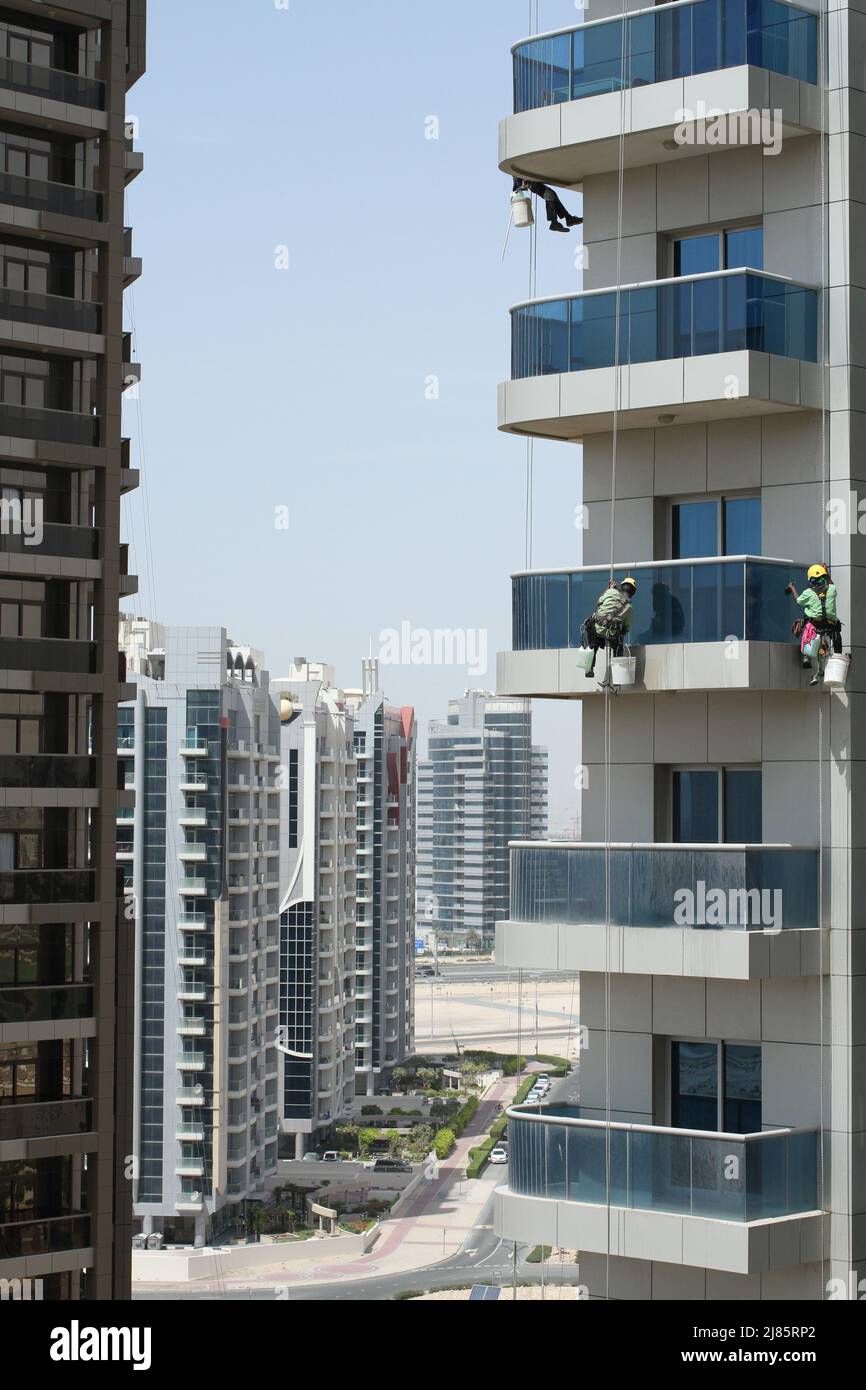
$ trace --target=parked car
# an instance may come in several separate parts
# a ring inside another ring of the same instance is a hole
[[[417,967],[416,973],[418,977],[423,977],[427,978],[436,976],[436,971],[434,967],[427,965]]]
[[[375,1160],[373,1167],[373,1172],[411,1172],[411,1164],[405,1160],[394,1158],[380,1158]]]
[[[317,1152],[311,1151],[303,1154],[303,1161],[310,1162],[315,1162],[319,1161],[319,1156]]]
[[[543,1091],[533,1090],[528,1093],[525,1103],[532,1104],[538,1103],[544,1099],[545,1094]]]
[[[504,1147],[500,1145],[492,1150],[489,1157],[490,1164],[504,1164],[508,1162],[508,1150]]]
[[[341,1161],[341,1154],[337,1151],[326,1151],[322,1156],[321,1162],[337,1162]]]
[[[376,1097],[390,1097],[391,1093],[389,1089],[385,1087],[381,1087],[376,1090]]]

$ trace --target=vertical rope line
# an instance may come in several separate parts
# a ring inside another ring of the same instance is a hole
[[[605,898],[605,1060],[606,1167],[607,1227],[605,1281],[605,1298],[610,1301],[612,1146],[611,1061],[611,1002],[612,860],[611,842],[612,834],[611,708],[610,661],[609,655],[604,692],[605,815],[604,820],[605,862],[604,886]],[[617,227],[616,277],[614,343],[614,378],[609,555],[610,579],[614,578],[615,542],[616,478],[619,417],[621,402],[621,300],[624,182],[625,121],[629,77],[627,53],[628,18],[624,13],[621,23],[621,68]]]

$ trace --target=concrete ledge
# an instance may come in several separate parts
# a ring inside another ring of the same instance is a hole
[[[821,96],[816,86],[746,65],[631,88],[623,95],[616,91],[508,116],[499,124],[499,168],[512,175],[577,188],[585,177],[618,169],[620,128],[625,132],[624,159],[626,168],[666,163],[721,150],[724,146],[707,146],[705,139],[709,118],[693,122],[691,142],[667,149],[664,144],[671,141],[682,111],[722,111],[731,117],[762,110],[780,111],[782,140],[817,133],[822,127]],[[762,142],[757,124],[740,121],[732,133],[737,143],[732,148],[747,148]]]
[[[821,1258],[822,1212],[812,1212],[762,1221],[741,1223],[646,1210],[637,1210],[521,1196],[504,1187],[496,1189],[494,1219],[496,1234],[506,1240],[549,1245],[581,1251],[750,1275],[812,1262]]]
[[[161,1251],[132,1251],[132,1283],[167,1284],[191,1282],[235,1275],[243,1271],[266,1268],[277,1269],[302,1262],[347,1259],[366,1254],[381,1234],[378,1224],[362,1235],[343,1234],[331,1237],[316,1237],[303,1241],[241,1246],[211,1247],[198,1250],[190,1248],[172,1249]]]
[[[632,648],[636,661],[635,685],[619,688],[620,696],[659,692],[734,690],[777,691],[807,690],[812,671],[802,668],[795,639],[786,644],[746,641],[707,643],[664,644]],[[588,680],[576,661],[576,648],[503,652],[497,655],[497,693],[501,696],[576,699],[604,697],[599,683],[607,671],[608,653],[599,653],[595,680]]]
[[[749,981],[770,978],[797,978],[817,975],[821,968],[821,933],[819,929],[784,929],[778,933],[725,929],[610,927],[609,949],[606,926],[508,921],[496,925],[496,962],[499,967],[537,970],[605,972],[608,967],[612,973]]]
[[[677,423],[741,418],[802,409],[821,409],[820,369],[816,364],[745,350],[621,366],[618,391],[619,429],[652,428],[659,424],[659,413],[673,414]],[[498,425],[503,432],[576,442],[588,434],[612,431],[617,400],[617,370],[614,366],[512,380],[499,384]],[[738,395],[730,396],[734,385]]]

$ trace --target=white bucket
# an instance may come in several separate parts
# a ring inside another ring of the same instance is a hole
[[[614,656],[609,659],[610,683],[617,686],[629,686],[635,684],[636,658],[631,656]]]
[[[534,226],[534,217],[531,200],[531,195],[527,192],[517,192],[513,193],[511,201],[514,225],[518,228],[525,228]]]
[[[593,663],[594,651],[590,648],[581,648],[577,650],[576,657],[577,669],[585,671],[589,670]]]
[[[830,688],[844,689],[846,685],[850,666],[850,656],[835,654],[827,658],[824,671],[824,684]]]

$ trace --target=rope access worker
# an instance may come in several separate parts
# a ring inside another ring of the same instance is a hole
[[[585,672],[586,678],[593,678],[598,651],[607,647],[613,656],[622,656],[624,638],[631,628],[633,616],[632,600],[637,590],[636,579],[627,576],[619,584],[613,579],[599,597],[595,612],[583,624],[584,644],[593,650],[592,664]]]
[[[831,579],[827,568],[821,564],[815,564],[807,570],[807,588],[800,594],[793,583],[786,586],[785,592],[792,595],[805,614],[805,618],[794,625],[794,634],[800,636],[803,665],[812,668],[813,675],[809,685],[818,685],[823,678],[824,664],[831,641],[834,652],[841,652],[841,625],[837,616],[837,590]]]
[[[555,190],[543,183],[527,181],[513,178],[513,192],[526,190],[544,200],[550,231],[564,233],[583,222],[583,218],[570,214],[565,207]],[[566,226],[560,225],[561,221],[566,223]]]

